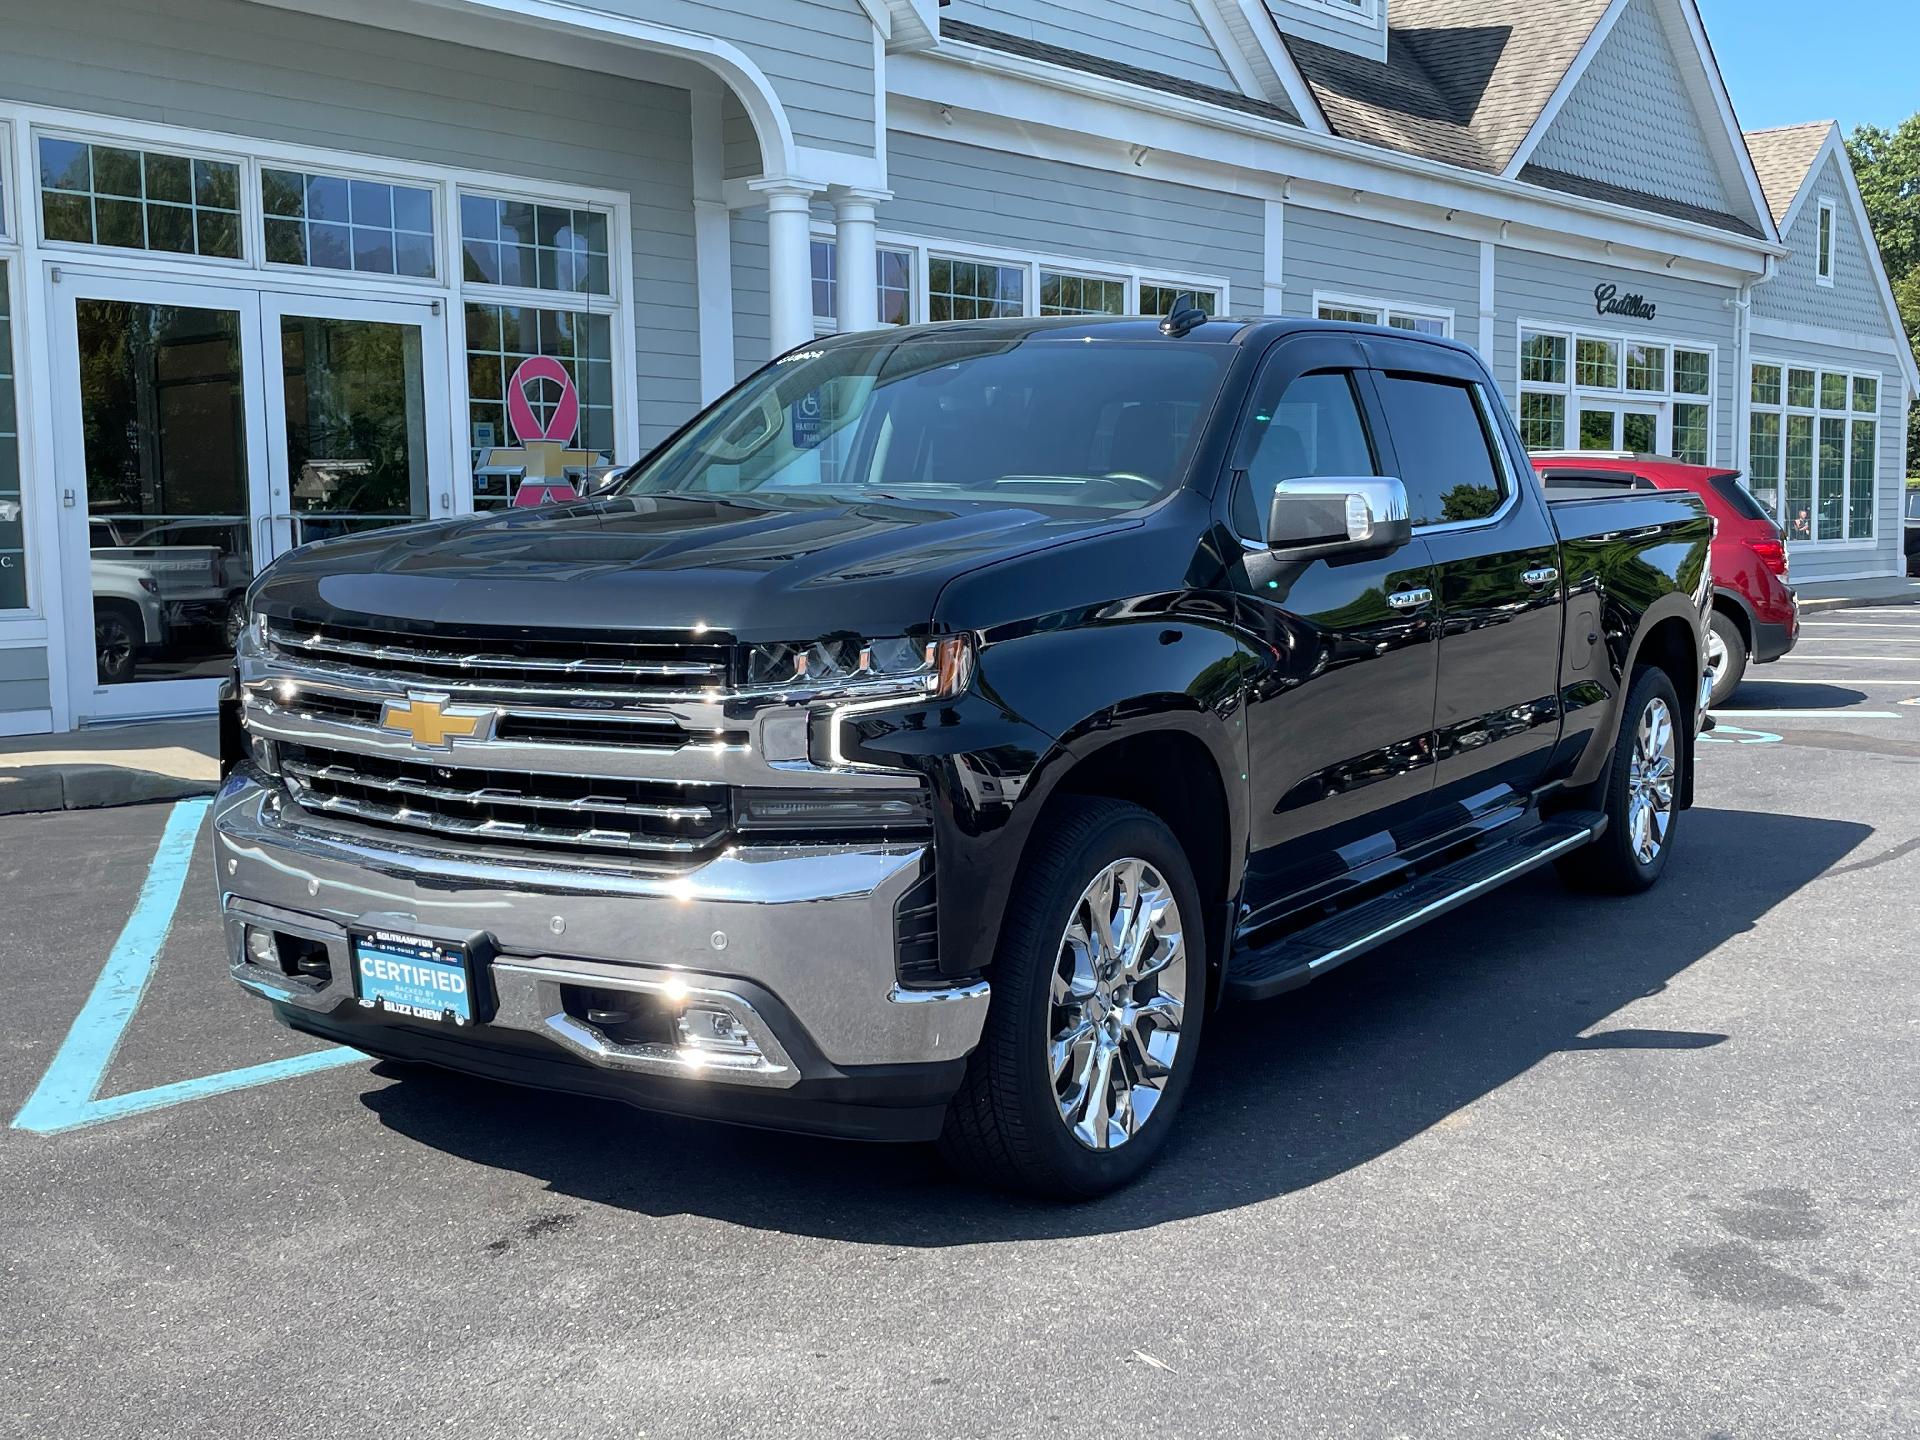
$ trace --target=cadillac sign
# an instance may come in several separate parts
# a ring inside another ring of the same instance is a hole
[[[1611,282],[1603,282],[1595,287],[1594,293],[1597,313],[1603,316],[1620,315],[1651,322],[1656,318],[1657,306],[1638,294],[1620,295],[1618,285]]]

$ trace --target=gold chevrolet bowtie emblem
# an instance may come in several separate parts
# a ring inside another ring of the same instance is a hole
[[[402,701],[386,701],[380,723],[383,728],[408,735],[416,747],[449,749],[454,739],[487,740],[498,712],[486,707],[448,705],[442,697],[413,695]]]

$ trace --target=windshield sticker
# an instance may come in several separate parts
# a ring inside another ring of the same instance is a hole
[[[811,390],[797,398],[790,410],[791,443],[795,449],[813,449],[818,447],[823,437],[823,409],[819,390]]]

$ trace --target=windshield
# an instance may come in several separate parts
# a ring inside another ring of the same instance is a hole
[[[1087,340],[1036,335],[875,338],[791,355],[760,373],[614,489],[620,494],[798,494],[1010,503],[1071,510],[1124,511],[1151,503],[1180,485],[1196,437],[1217,396],[1229,353],[1225,346],[1159,341]]]

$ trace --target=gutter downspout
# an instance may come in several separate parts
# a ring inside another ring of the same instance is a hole
[[[1742,285],[1736,300],[1732,302],[1736,311],[1736,431],[1733,450],[1734,465],[1750,488],[1751,459],[1752,351],[1752,324],[1753,292],[1758,285],[1772,281],[1779,272],[1776,257],[1769,255],[1763,258],[1763,271],[1759,277]]]

